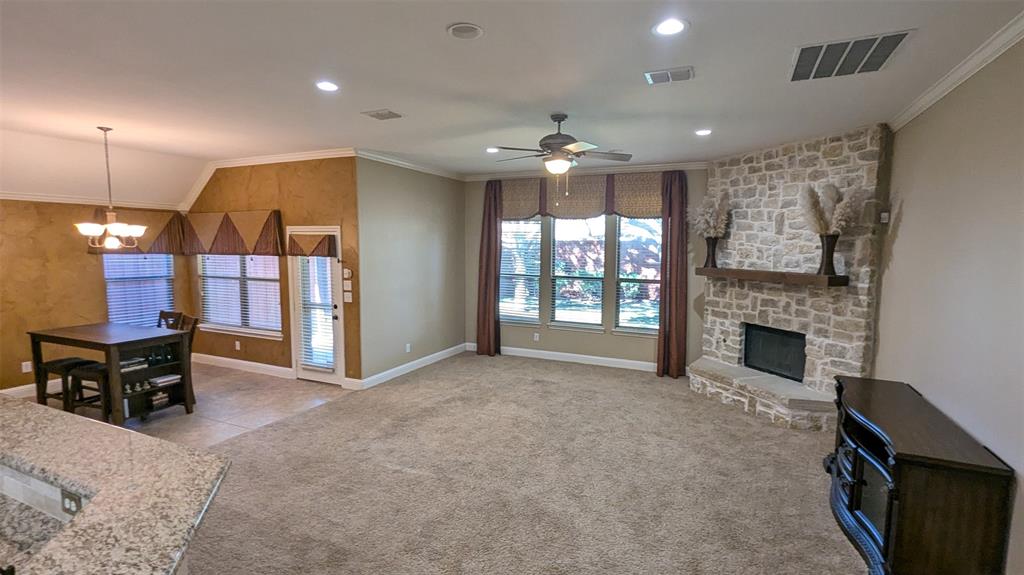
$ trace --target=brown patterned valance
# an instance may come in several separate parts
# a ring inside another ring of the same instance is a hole
[[[661,172],[640,172],[619,174],[570,176],[502,180],[501,209],[501,218],[505,220],[529,219],[537,215],[579,219],[612,214],[636,218],[661,218],[662,202]]]
[[[335,234],[291,234],[288,238],[288,244],[287,255],[292,256],[305,256],[338,257],[338,248]]]
[[[183,221],[182,238],[182,254],[187,255],[207,254],[228,255],[283,255],[281,236],[281,221],[280,212],[276,210],[256,210],[252,211],[196,213],[189,213]]]

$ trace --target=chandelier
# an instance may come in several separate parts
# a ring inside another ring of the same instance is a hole
[[[106,223],[87,222],[74,224],[80,234],[88,237],[88,246],[95,248],[102,248],[110,250],[115,250],[123,248],[135,248],[138,244],[137,238],[143,236],[146,230],[146,226],[140,225],[133,225],[117,221],[116,213],[113,208],[109,155],[108,133],[112,128],[102,126],[97,128],[103,132],[106,163],[106,169],[108,196],[108,205],[106,213]]]

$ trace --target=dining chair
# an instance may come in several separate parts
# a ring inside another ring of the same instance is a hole
[[[110,409],[109,400],[110,395],[107,384],[108,379],[107,368],[105,364],[97,362],[92,362],[85,365],[80,366],[70,371],[70,386],[69,401],[65,410],[74,413],[80,407],[100,408],[103,421],[109,422]],[[87,381],[96,385],[88,385]],[[87,395],[86,391],[94,392]]]
[[[180,325],[185,314],[181,312],[161,310],[159,314],[156,328],[157,327],[163,327],[171,329],[181,329]]]

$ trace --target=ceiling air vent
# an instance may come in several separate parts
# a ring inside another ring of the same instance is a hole
[[[361,113],[377,120],[387,120],[401,118],[402,115],[388,109],[378,109],[380,110],[365,111]]]
[[[691,66],[663,70],[644,72],[644,77],[649,85],[653,85],[690,80],[694,77],[694,68]]]
[[[857,73],[873,72],[881,69],[895,51],[912,31],[908,30],[863,38],[839,41],[826,44],[817,44],[799,48],[790,81],[796,81],[849,75]]]

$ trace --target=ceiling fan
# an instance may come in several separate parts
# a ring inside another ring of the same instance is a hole
[[[538,148],[528,148],[497,146],[497,150],[535,152],[531,154],[499,160],[501,162],[537,157],[544,158],[544,165],[548,172],[556,175],[565,173],[572,167],[577,165],[577,159],[587,157],[598,159],[628,162],[633,155],[625,153],[596,151],[598,146],[587,142],[578,140],[570,134],[562,134],[560,124],[568,119],[567,113],[553,113],[549,118],[558,125],[557,132],[543,137],[538,144]]]

